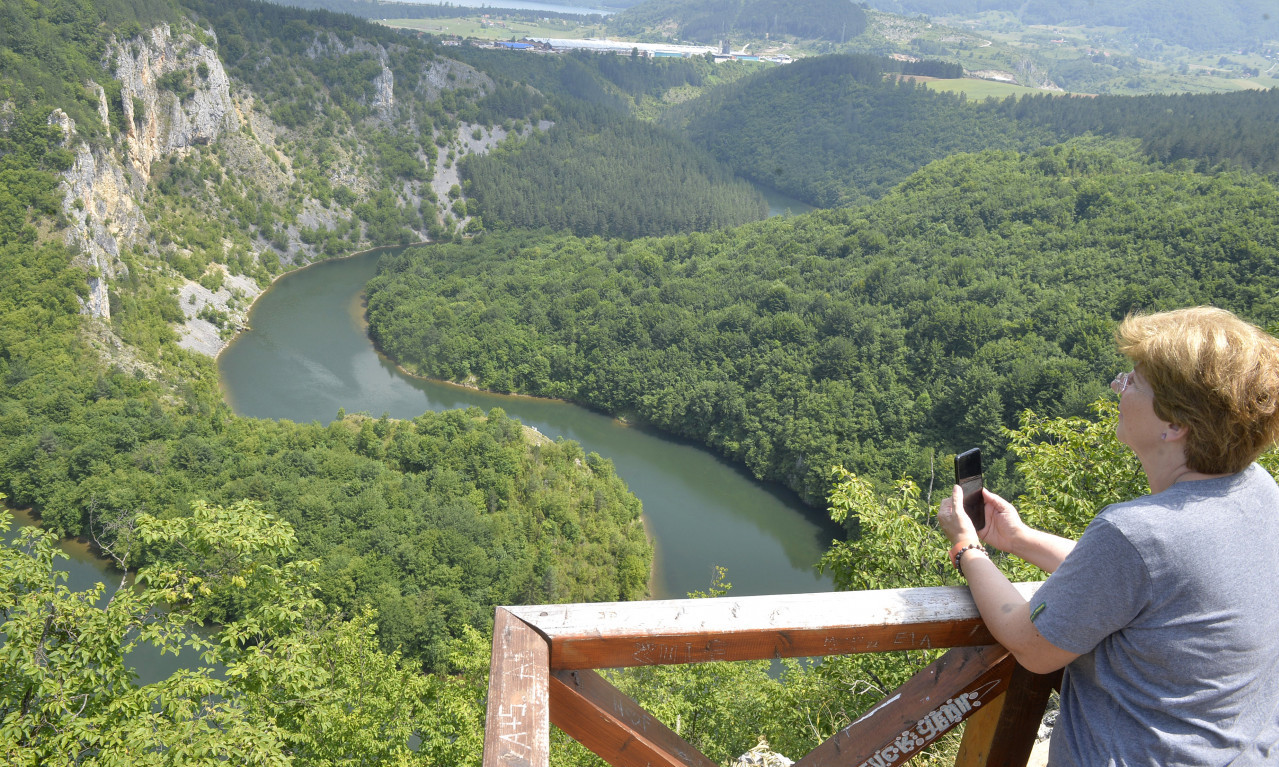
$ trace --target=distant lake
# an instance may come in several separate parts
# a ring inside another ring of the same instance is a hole
[[[504,9],[527,10],[586,15],[594,14],[601,15],[609,15],[615,11],[602,9],[546,3],[532,2],[525,0],[501,0],[495,3],[490,0],[454,0],[448,3],[416,2],[412,0],[406,0],[406,2],[419,5],[429,5],[450,6],[470,8],[490,8],[496,10]]]

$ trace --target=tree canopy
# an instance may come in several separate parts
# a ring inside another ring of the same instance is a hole
[[[998,430],[1028,407],[1049,415],[1083,414],[1121,364],[1111,340],[1114,323],[1128,311],[1207,303],[1225,306],[1264,324],[1279,319],[1273,250],[1279,243],[1279,195],[1270,183],[1242,173],[1205,174],[1143,161],[1133,144],[1083,140],[1026,154],[991,152],[956,156],[933,163],[877,202],[860,209],[823,211],[714,233],[628,241],[523,234],[489,235],[467,244],[426,247],[386,260],[368,289],[371,330],[381,347],[418,373],[492,388],[567,398],[700,441],[765,478],[782,482],[814,503],[825,497],[829,467],[838,464],[884,483],[902,472],[927,478],[933,457],[980,444],[998,467],[1006,448]]]

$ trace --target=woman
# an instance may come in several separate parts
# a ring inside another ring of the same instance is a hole
[[[1279,434],[1279,341],[1224,310],[1202,307],[1127,318],[1117,329],[1118,348],[1133,362],[1133,372],[1121,374],[1110,384],[1120,397],[1117,437],[1136,453],[1149,482],[1151,495],[1102,509],[1077,543],[1027,527],[1010,503],[985,491],[987,526],[978,532],[963,512],[959,487],[941,505],[937,520],[953,544],[951,559],[967,580],[980,613],[993,635],[1029,670],[1043,674],[1065,667],[1060,714],[1050,747],[1050,765],[1279,765],[1279,486],[1254,460]],[[1027,603],[985,554],[978,539],[1028,561],[1052,574]]]

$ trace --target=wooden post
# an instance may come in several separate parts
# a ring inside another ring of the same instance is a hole
[[[1014,668],[1007,690],[993,706],[978,717],[974,717],[967,726],[955,767],[1025,767],[1033,749],[1049,696],[1054,688],[1060,685],[1061,671],[1043,675],[1034,674],[1018,664]]]
[[[548,767],[550,715],[549,696],[549,644],[545,637],[505,608],[496,608],[482,767]]]

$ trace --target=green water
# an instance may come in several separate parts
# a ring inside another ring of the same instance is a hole
[[[691,590],[708,588],[715,566],[725,566],[735,595],[831,591],[831,579],[816,572],[815,564],[838,531],[818,513],[806,508],[786,489],[757,482],[746,473],[702,449],[563,402],[491,394],[406,376],[375,351],[364,330],[362,287],[376,270],[377,253],[317,264],[283,277],[257,301],[248,319],[252,329],[240,335],[217,361],[224,394],[235,412],[245,416],[329,423],[340,410],[412,419],[424,411],[476,406],[486,410],[496,407],[550,437],[569,439],[614,461],[617,471],[643,503],[645,522],[657,552],[651,589],[654,598],[681,597]]]
[[[67,572],[67,579],[61,583],[74,592],[86,591],[101,582],[106,587],[97,604],[103,608],[122,583],[122,573],[113,567],[110,560],[96,555],[86,539],[63,539],[58,545],[67,558],[54,558],[54,569]],[[145,684],[153,683],[167,678],[180,668],[192,668],[203,665],[198,654],[188,649],[177,655],[161,653],[157,647],[143,643],[126,656],[126,663],[133,668],[139,682]],[[25,510],[13,510],[0,506],[0,514],[9,514],[13,522],[4,538],[10,542],[16,540],[21,530],[38,524],[38,520]],[[214,664],[215,672],[221,673],[221,666]]]

